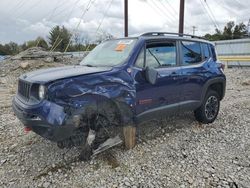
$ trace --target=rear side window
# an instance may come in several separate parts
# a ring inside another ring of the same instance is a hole
[[[170,42],[166,43],[156,44],[151,44],[147,45],[146,52],[146,66],[156,68],[165,67],[169,67],[176,66],[176,43],[174,42]]]
[[[217,59],[215,49],[213,45],[210,45],[211,50],[212,54],[212,57],[215,62]]]
[[[211,57],[209,47],[209,45],[205,43],[201,43],[203,48],[204,58],[207,59]]]
[[[202,56],[200,43],[196,42],[182,41],[181,44],[182,51],[183,57],[183,64],[185,65],[196,64],[201,62],[202,60]]]

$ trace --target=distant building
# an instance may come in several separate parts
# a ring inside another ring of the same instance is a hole
[[[249,55],[250,57],[250,38],[245,38],[243,39],[226,40],[218,41],[214,41],[215,45],[219,59],[223,62],[227,62],[228,64],[228,66],[238,66],[236,67],[243,66],[250,66]]]
[[[246,39],[242,39],[226,40],[216,41],[214,42],[215,44],[216,49],[219,56],[250,56],[250,39],[248,38],[244,38]]]

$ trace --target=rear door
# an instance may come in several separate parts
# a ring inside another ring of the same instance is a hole
[[[177,46],[176,41],[163,41],[159,42],[148,42],[145,47],[141,52],[136,62],[135,66],[141,68],[135,77],[136,83],[136,95],[137,109],[136,107],[137,114],[148,112],[157,111],[157,110],[161,111],[161,109],[174,107],[173,109],[177,110],[177,104],[180,100],[179,77],[181,73],[181,69],[178,65],[178,50]],[[151,67],[158,71],[158,77],[156,83],[153,85],[146,81],[143,71],[144,67]]]
[[[185,107],[192,109],[196,108],[198,106],[201,99],[202,88],[206,79],[205,75],[208,71],[208,66],[207,62],[209,61],[210,53],[207,44],[199,42],[193,41],[181,41],[179,42],[181,54],[181,75],[180,82],[182,90],[180,98],[182,105],[179,107],[185,111]]]

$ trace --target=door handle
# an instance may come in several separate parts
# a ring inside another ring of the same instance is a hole
[[[178,79],[177,72],[172,72],[171,75],[173,79],[173,80],[177,80]]]

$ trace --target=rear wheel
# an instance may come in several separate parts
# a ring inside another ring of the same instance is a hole
[[[209,90],[206,95],[202,104],[199,108],[194,111],[195,116],[196,120],[202,123],[204,123],[206,124],[214,122],[218,114],[220,106],[220,98],[217,92],[213,90]]]

